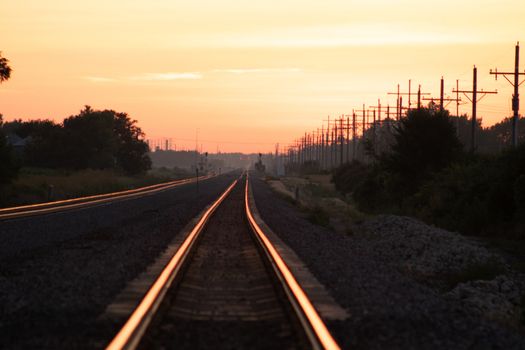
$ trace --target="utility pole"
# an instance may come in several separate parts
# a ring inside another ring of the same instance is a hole
[[[489,91],[477,90],[477,69],[474,65],[473,72],[473,88],[471,91],[465,90],[453,90],[453,92],[459,93],[463,93],[467,99],[471,100],[472,106],[472,113],[471,134],[471,152],[475,152],[476,146],[475,134],[477,123],[477,103],[488,94],[497,94],[497,91]],[[477,94],[480,92],[481,96],[478,100]],[[472,94],[472,98],[468,95],[468,94]]]
[[[388,114],[390,114],[390,110],[389,106],[385,106],[381,105],[381,102],[378,98],[378,104],[375,106],[369,106],[369,108],[371,108],[375,111],[377,111],[377,119],[376,121],[380,127],[382,121],[381,116],[381,112],[384,111],[388,118]]]
[[[320,153],[320,136],[319,129],[318,127],[315,133],[316,137],[315,136],[316,140],[315,148],[316,154],[316,160],[319,165],[320,165],[321,154]]]
[[[330,135],[330,116],[328,116],[326,122],[327,120],[327,126],[325,140],[326,146],[325,153],[326,151],[324,158],[325,158],[326,168],[328,169],[331,165],[331,154]]]
[[[346,124],[346,162],[349,163],[350,159],[350,153],[349,155],[350,147],[350,141],[349,143],[350,137],[349,133],[350,131],[350,122],[349,115],[346,115],[347,119]]]
[[[403,105],[403,98],[402,95],[399,99],[399,108],[397,118],[398,122],[401,118],[403,108],[402,103]]]
[[[355,160],[356,158],[356,115],[354,111],[352,113],[352,120],[353,124],[352,131],[353,152],[352,156],[352,160]]]
[[[512,107],[513,111],[512,128],[512,146],[516,147],[518,143],[518,132],[519,110],[519,87],[524,81],[520,82],[520,75],[525,75],[525,72],[519,73],[519,41],[515,48],[515,67],[514,72],[498,72],[497,69],[493,72],[494,71],[490,70],[490,74],[495,75],[495,79],[497,80],[498,75],[502,75],[514,88],[514,93],[512,97]],[[514,81],[512,82],[506,75],[513,75]]]
[[[411,93],[411,80],[409,80],[409,91],[408,93],[404,93],[400,92],[400,88],[399,83],[397,87],[397,92],[390,92],[386,94],[391,95],[396,95],[397,97],[397,104],[396,102],[397,110],[397,120],[399,120],[401,116],[403,107],[402,106],[402,96],[406,95],[407,97],[408,95],[408,109],[412,108],[411,107],[411,96],[416,95],[418,96],[418,109],[420,105],[420,100],[422,95],[429,95],[429,93],[422,93],[419,86],[418,92]]]
[[[335,168],[337,163],[338,140],[337,142],[338,135],[338,131],[337,118],[334,123],[334,132],[335,130],[334,137],[334,157],[334,161],[333,163]]]
[[[455,102],[458,104],[461,100],[459,97],[459,93],[456,92],[457,97],[455,98],[444,97],[444,79],[445,78],[441,77],[440,84],[440,89],[439,106],[439,110],[442,111],[445,109],[445,102],[449,102],[447,104],[451,102]],[[437,99],[430,97],[432,98],[423,98],[423,100],[429,101],[434,101]]]
[[[341,144],[340,151],[340,166],[344,165],[343,164],[344,141],[343,126],[344,113],[340,118],[339,123],[340,121],[340,140]]]
[[[411,79],[409,79],[408,88],[408,110],[410,110],[411,106]]]
[[[323,170],[324,168],[324,124],[323,124],[321,129],[320,140],[320,155],[319,159],[320,169]]]
[[[417,99],[418,103],[417,104],[418,107],[416,108],[420,109],[421,107],[421,86],[420,84],[418,88]]]
[[[440,110],[443,111],[444,109],[444,79],[445,78],[441,77],[440,86]]]
[[[332,128],[331,150],[330,151],[330,170],[334,168],[333,167],[335,162],[334,150],[336,150],[336,147],[334,147],[334,142],[335,138],[334,129],[336,134],[337,132],[337,126],[336,124],[333,130]]]
[[[362,112],[362,129],[362,141],[363,143],[365,139],[366,125],[366,115],[367,111],[365,108],[365,104],[363,104],[363,109],[361,110],[355,110],[355,112]],[[355,133],[358,126],[358,123],[354,123],[354,131]],[[354,156],[356,151],[355,146],[355,140],[354,143]],[[354,141],[355,139],[355,134],[354,136]],[[363,159],[364,157],[364,152],[363,154]]]

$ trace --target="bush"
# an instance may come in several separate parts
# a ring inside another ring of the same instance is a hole
[[[525,144],[515,149],[508,150],[497,156],[478,156],[449,167],[438,173],[421,187],[419,192],[410,198],[412,213],[428,221],[447,228],[471,234],[504,235],[525,238],[522,228],[525,223],[525,219],[523,215],[525,211]]]
[[[315,206],[314,208],[310,210],[308,216],[308,220],[313,224],[325,227],[329,227],[330,223],[330,217],[328,213],[322,208],[319,206]]]
[[[350,193],[354,192],[357,187],[366,179],[370,171],[370,167],[358,161],[355,160],[350,163],[345,164],[335,169],[331,180],[334,184],[337,190],[344,194]]]
[[[356,162],[337,168],[333,175],[333,181],[339,192],[352,194],[360,209],[369,212],[391,212],[417,216],[425,221],[448,229],[470,234],[478,234],[513,237],[521,239],[525,238],[525,143],[514,149],[508,149],[496,155],[467,155],[463,153],[447,113],[430,109],[422,109],[409,112],[407,117],[403,118],[394,135],[395,140],[390,153],[379,155],[374,164],[368,165]]]

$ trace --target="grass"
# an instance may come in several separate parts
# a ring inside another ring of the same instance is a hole
[[[504,254],[510,256],[510,264],[513,270],[523,273],[525,273],[525,241],[521,240],[512,239],[494,238],[490,238],[484,240],[488,248],[490,248],[498,250]]]
[[[170,170],[165,168],[155,169],[144,175],[130,176],[122,174],[112,170],[94,170],[90,169],[77,171],[69,171],[50,169],[24,168],[13,183],[0,189],[0,206],[5,207],[45,202],[51,200],[59,200],[112,192],[136,188],[163,182],[188,176],[188,174],[178,170]]]
[[[313,224],[325,227],[329,227],[330,225],[330,215],[322,208],[318,206],[315,206],[315,207],[309,210],[308,211],[308,220]]]
[[[490,259],[487,261],[482,263],[472,264],[457,273],[446,276],[445,281],[444,281],[448,289],[451,290],[461,283],[464,283],[472,281],[485,280],[491,280],[505,272],[504,267],[500,261],[494,259]]]
[[[516,256],[520,256],[525,257],[525,241],[523,240],[504,239],[494,238],[490,238],[485,240],[489,247],[496,248],[506,253]]]
[[[304,213],[306,218],[313,224],[329,228],[344,234],[352,234],[354,229],[354,224],[364,221],[365,215],[358,211],[353,203],[336,191],[334,186],[330,182],[330,175],[310,175],[306,177],[281,177],[280,184],[285,188],[287,193],[279,188],[274,181],[267,181],[276,195],[292,204],[296,206]],[[299,200],[296,199],[294,194],[297,188],[299,189]]]
[[[525,326],[525,293],[523,293],[520,301],[521,313],[521,318],[520,320],[522,325]]]

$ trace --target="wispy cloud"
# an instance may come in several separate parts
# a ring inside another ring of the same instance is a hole
[[[202,79],[202,74],[199,72],[168,72],[164,73],[149,73],[137,76],[130,77],[131,80],[146,81],[162,81],[185,80],[193,80]]]
[[[292,48],[315,47],[340,47],[363,46],[403,45],[426,44],[445,44],[474,43],[479,41],[479,37],[468,34],[458,34],[445,28],[436,28],[426,25],[414,31],[412,26],[406,23],[391,22],[393,23],[370,22],[340,25],[327,25],[299,27],[276,28],[263,31],[245,32],[217,33],[213,36],[209,36],[193,39],[193,43],[199,46],[228,47],[258,47]]]
[[[86,76],[81,78],[91,82],[96,83],[108,83],[115,82],[118,80],[113,78],[108,77],[94,76]]]
[[[302,70],[298,68],[233,68],[229,69],[214,69],[213,72],[224,73],[239,74],[262,73],[292,73],[301,72]]]

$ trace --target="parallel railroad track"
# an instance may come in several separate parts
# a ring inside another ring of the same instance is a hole
[[[108,350],[144,348],[289,348],[340,349],[305,293],[273,245],[256,221],[249,200],[249,182],[247,178],[244,187],[242,178],[233,182],[227,190],[205,211],[124,325],[108,346]]]
[[[214,176],[209,175],[196,178],[191,178],[172,181],[129,190],[90,196],[76,198],[31,205],[27,205],[0,209],[0,220],[12,219],[52,213],[95,206],[113,202],[147,196],[174,188],[182,185],[205,180]]]

